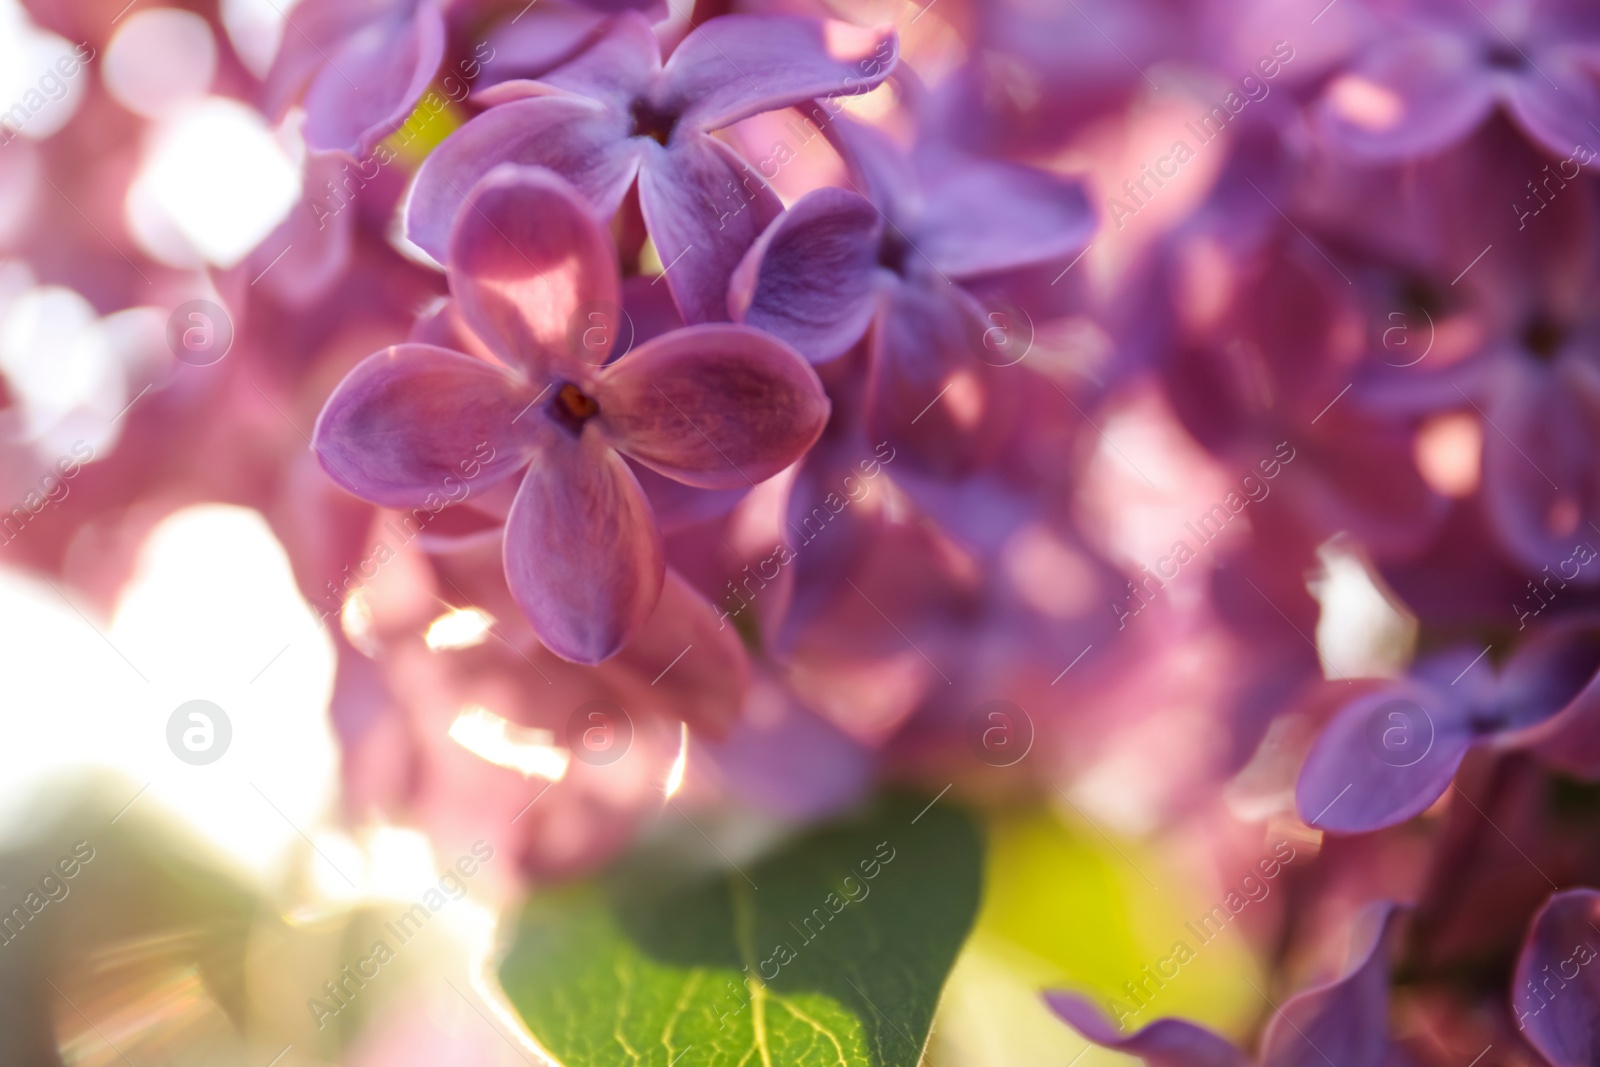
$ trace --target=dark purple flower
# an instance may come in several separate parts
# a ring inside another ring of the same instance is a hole
[[[510,165],[497,169],[474,189],[448,244],[449,281],[461,320],[499,363],[428,344],[395,345],[358,365],[334,391],[318,420],[314,444],[329,474],[350,491],[382,505],[439,507],[528,468],[507,517],[503,555],[509,589],[544,643],[562,657],[593,664],[617,652],[645,621],[657,601],[664,573],[661,539],[651,507],[624,457],[673,479],[702,488],[732,488],[767,479],[801,456],[822,431],[829,407],[814,372],[793,350],[763,333],[729,324],[691,327],[651,340],[606,366],[609,338],[592,364],[569,347],[569,325],[584,305],[616,307],[619,277],[614,248],[576,191],[547,170]]]
[[[510,81],[486,90],[479,98],[495,105],[446,139],[420,168],[407,210],[407,233],[417,245],[442,260],[453,219],[470,188],[495,165],[508,161],[546,166],[572,181],[602,218],[614,214],[637,176],[642,214],[666,271],[667,282],[687,322],[725,321],[728,277],[749,245],[782,208],[764,179],[711,133],[742,119],[814,98],[871,89],[886,77],[897,61],[897,36],[835,22],[793,17],[727,16],[708,20],[688,36],[663,66],[658,41],[644,18],[631,12],[616,18],[606,36],[573,61],[536,82]]]
[[[1511,1005],[1523,1036],[1555,1067],[1581,1067],[1600,1061],[1600,967],[1593,966],[1600,949],[1600,892],[1583,887],[1553,894],[1533,918],[1515,969]]]
[[[1347,971],[1338,980],[1297,993],[1283,1003],[1265,1029],[1255,1062],[1264,1067],[1314,1067],[1332,1062],[1340,1067],[1383,1067],[1390,1049],[1388,1034],[1389,951],[1401,910],[1394,904],[1382,902],[1367,907],[1358,918]],[[1142,1058],[1151,1067],[1247,1067],[1252,1058],[1224,1038],[1200,1026],[1175,1018],[1161,1018],[1130,1034],[1117,1029],[1091,1001],[1078,995],[1059,991],[1044,994],[1051,1009],[1093,1043]]]
[[[1532,750],[1547,763],[1578,774],[1591,775],[1600,767],[1600,636],[1592,620],[1576,619],[1553,625],[1521,644],[1498,673],[1475,648],[1460,648],[1425,659],[1404,679],[1355,699],[1338,712],[1313,745],[1299,776],[1296,792],[1297,810],[1308,823],[1328,831],[1360,833],[1398,824],[1424,811],[1447,790],[1464,756],[1475,745]]]
[[[1431,155],[1466,137],[1498,107],[1503,107],[1530,137],[1552,151],[1566,155],[1579,143],[1595,143],[1600,115],[1600,10],[1586,0],[1509,0],[1465,4],[1450,0],[1422,0],[1398,6],[1399,14],[1376,18],[1367,44],[1342,76],[1331,81],[1316,110],[1323,137],[1347,153],[1370,160],[1412,159]]]
[[[878,131],[840,119],[831,128],[865,182],[869,198],[839,189],[822,189],[805,196],[762,233],[735,273],[728,301],[735,319],[776,333],[817,364],[841,356],[872,326],[872,364],[869,386],[869,435],[913,447],[928,467],[961,468],[971,441],[994,423],[999,409],[985,380],[988,371],[1005,370],[1014,358],[987,354],[983,341],[994,326],[981,302],[964,286],[984,277],[1062,259],[1083,248],[1095,223],[1081,183],[1032,168],[958,155],[927,143],[909,160]]]

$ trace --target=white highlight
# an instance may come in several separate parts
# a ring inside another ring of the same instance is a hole
[[[120,24],[104,55],[103,80],[110,95],[130,110],[149,118],[158,118],[181,103],[203,96],[211,87],[216,72],[217,46],[207,21],[191,12],[168,7],[131,12]]]
[[[672,765],[669,770],[664,789],[665,796],[669,799],[679,792],[683,784],[685,776],[689,745],[689,731],[687,723],[680,723],[680,747]]]
[[[494,621],[490,615],[478,608],[462,608],[453,610],[434,620],[426,631],[425,642],[431,651],[457,650],[476,646],[483,643]]]
[[[459,712],[447,733],[450,738],[465,749],[495,765],[514,770],[526,777],[537,776],[553,782],[563,778],[570,763],[570,753],[555,745],[554,734],[547,730],[520,726],[479,705],[468,705]]]
[[[204,262],[225,268],[236,265],[279,224],[300,196],[300,172],[258,113],[236,102],[216,96],[176,108],[153,135],[142,167],[129,192],[125,213],[130,232],[149,255],[175,267],[195,267]]]

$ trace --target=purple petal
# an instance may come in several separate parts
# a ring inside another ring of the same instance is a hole
[[[907,219],[913,213],[919,182],[906,154],[881,129],[838,116],[823,130],[863,185],[862,192],[880,208],[891,222]]]
[[[1449,692],[1413,684],[1395,684],[1356,699],[1339,711],[1315,742],[1301,770],[1296,789],[1296,805],[1306,823],[1333,832],[1362,833],[1397,824],[1422,812],[1443,794],[1474,738],[1468,707]]]
[[[482,72],[477,84],[482,89],[513,80],[539,78],[557,67],[570,61],[595,41],[605,24],[605,17],[599,13],[575,8],[550,6],[497,28],[488,38],[489,58],[482,60]]]
[[[506,576],[511,593],[543,643],[556,654],[574,662],[595,664],[615,654],[642,628],[658,601],[665,575],[662,542],[648,502],[625,462],[598,433],[581,432],[575,437],[550,424],[535,459],[518,492],[507,520],[503,551]]]
[[[781,202],[765,181],[728,146],[705,135],[690,132],[677,134],[666,149],[640,138],[649,150],[640,169],[640,201],[646,225],[665,269],[665,279],[686,321],[694,323],[728,320],[728,289],[733,271],[755,240],[782,209]]]
[[[1499,696],[1508,719],[1514,724],[1534,723],[1505,737],[1505,744],[1533,749],[1546,763],[1580,777],[1592,778],[1600,773],[1600,672],[1600,624],[1592,615],[1566,620],[1543,631],[1517,650],[1505,668]]]
[[[681,113],[680,121],[697,130],[715,130],[750,116],[816,98],[869,91],[885,79],[898,60],[898,38],[894,29],[867,29],[836,21],[793,16],[727,15],[705,21],[680,44],[664,67],[660,102],[666,110]]]
[[[263,80],[263,111],[277,119],[303,91],[314,76],[327,65],[329,56],[365,26],[394,20],[405,15],[409,2],[405,0],[305,0],[295,7],[292,29],[287,26],[278,50]]]
[[[1594,690],[1600,665],[1600,636],[1594,618],[1565,621],[1541,631],[1519,647],[1506,664],[1501,676],[1498,705],[1505,724],[1513,728],[1539,724],[1562,712],[1577,700],[1592,704],[1596,698]]]
[[[365,26],[342,45],[313,80],[303,102],[307,115],[304,132],[307,146],[314,151],[340,151],[364,157],[377,142],[402,126],[427,90],[443,59],[447,35],[442,14],[433,3],[422,3],[409,18],[390,18]]]
[[[440,144],[420,166],[406,206],[407,235],[416,244],[442,263],[456,214],[474,185],[498,165],[508,162],[549,167],[577,187],[597,215],[608,218],[616,211],[638,171],[639,146],[628,138],[629,122],[626,114],[576,96],[543,96],[496,106],[474,118]]]
[[[1388,1051],[1389,952],[1401,909],[1385,901],[1367,908],[1358,918],[1350,965],[1343,977],[1327,985],[1302,992],[1286,1000],[1268,1025],[1262,1040],[1260,1067],[1323,1067],[1330,1062],[1343,1067],[1383,1067]]]
[[[868,200],[845,190],[826,188],[808,194],[775,220],[748,251],[733,276],[728,304],[734,320],[765,330],[786,341],[814,363],[827,362],[844,353],[861,338],[870,323],[879,298],[877,252],[882,233],[882,217]]]
[[[335,389],[320,414],[313,435],[313,447],[329,475],[350,492],[381,505],[405,507],[462,500],[460,486],[485,487],[511,475],[527,461],[529,431],[513,420],[535,397],[530,387],[503,369],[471,357],[428,345],[402,343],[367,358],[355,367]]]
[[[974,351],[984,337],[985,325],[980,305],[960,287],[934,280],[893,285],[880,307],[874,329],[869,401],[871,437],[905,447],[909,458],[924,470],[943,475],[961,474],[980,465],[1004,431],[1005,391],[1018,381],[1017,367],[995,367],[975,358]]]
[[[874,546],[880,542],[884,518],[881,486],[874,495],[873,480],[865,477],[860,458],[873,450],[855,435],[842,438],[835,431],[841,421],[841,413],[836,409],[829,428],[801,465],[791,485],[785,509],[786,529],[806,532],[789,566],[795,583],[779,632],[769,644],[779,649],[798,639],[839,594],[857,596],[845,583],[870,557]],[[812,531],[828,530],[826,538]],[[834,503],[849,498],[850,506],[839,503]]]
[[[497,168],[473,189],[451,236],[448,261],[451,287],[463,322],[501,359],[529,369],[541,389],[551,374],[581,375],[582,366],[569,340],[576,314],[586,305],[619,306],[618,270],[614,246],[576,190],[551,170],[508,164]],[[595,342],[604,347],[585,354],[596,362],[605,361],[613,331],[603,331]]]
[[[640,14],[629,12],[611,20],[601,37],[573,61],[556,69],[541,79],[542,84],[603,102],[625,113],[630,109],[634,101],[644,96],[661,68],[659,43],[650,25]]]
[[[1580,54],[1564,54],[1559,50],[1546,48],[1540,51],[1537,61],[1538,69],[1527,71],[1513,81],[1507,93],[1507,108],[1528,133],[1550,151],[1562,157],[1571,156],[1575,145],[1590,143],[1600,119],[1600,94],[1596,88],[1592,69]]]
[[[600,423],[621,452],[663,474],[697,487],[717,489],[742,487],[766,480],[799,458],[818,438],[826,422],[830,406],[815,372],[799,355],[775,338],[745,327],[721,324],[687,328],[651,341],[605,369],[597,382]]]
[[[939,169],[926,186],[926,213],[914,236],[917,245],[944,273],[957,278],[1029,266],[1077,254],[1086,244],[1096,223],[1081,182],[1031,168],[1003,163],[973,162]]]
[[[1490,522],[1512,556],[1534,574],[1548,566],[1552,574],[1573,555],[1574,547],[1592,533],[1579,520],[1600,520],[1600,469],[1591,458],[1600,447],[1600,429],[1590,387],[1577,359],[1562,358],[1554,367],[1520,366],[1495,380],[1492,394],[1482,403],[1486,416],[1482,464],[1484,493]],[[1583,568],[1576,576],[1577,584],[1592,585],[1600,568]]]
[[[1091,1042],[1116,1051],[1139,1057],[1150,1067],[1245,1067],[1247,1060],[1241,1051],[1225,1039],[1211,1031],[1175,1017],[1159,1019],[1130,1034],[1123,1034],[1086,998],[1071,993],[1056,991],[1043,994],[1048,1006],[1060,1017]]]
[[[1600,940],[1595,928],[1600,922],[1600,893],[1590,889],[1574,889],[1554,894],[1535,915],[1516,965],[1510,1002],[1522,1034],[1553,1067],[1585,1067],[1600,1061],[1600,967],[1592,966]]]
[[[870,751],[828,721],[796,703],[788,693],[769,681],[752,693],[752,712],[736,724],[724,743],[704,746],[730,787],[742,802],[792,820],[814,820],[842,811],[863,800],[872,787],[873,760]]]
[[[1333,81],[1317,107],[1318,127],[1323,137],[1350,156],[1375,161],[1387,161],[1430,156],[1463,138],[1486,118],[1496,103],[1492,81],[1481,67],[1474,41],[1454,35],[1410,33],[1396,40],[1376,45],[1365,60],[1348,74]]]

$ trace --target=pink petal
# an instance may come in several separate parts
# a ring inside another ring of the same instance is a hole
[[[456,214],[477,182],[501,163],[510,162],[550,167],[576,186],[599,217],[610,217],[621,203],[638,169],[639,146],[628,138],[629,120],[626,114],[576,96],[540,96],[494,107],[471,120],[435,148],[419,169],[406,206],[407,236],[442,263]]]
[[[746,117],[820,97],[868,92],[890,74],[898,59],[898,36],[892,28],[867,29],[836,21],[790,16],[729,15],[705,21],[678,46],[663,70],[662,105],[682,113],[681,121],[699,129],[718,129]]]
[[[304,132],[307,146],[314,151],[341,151],[364,157],[377,142],[402,126],[425,94],[443,59],[447,35],[442,14],[433,3],[422,3],[409,18],[389,18],[365,26],[342,45],[313,80],[304,101],[307,118]],[[295,32],[286,28],[286,37]]]
[[[448,264],[452,289],[462,320],[500,359],[528,369],[542,386],[550,374],[581,376],[583,366],[569,336],[580,309],[591,303],[607,308],[619,306],[618,268],[613,244],[575,188],[550,170],[506,163],[490,173],[472,191],[451,235]],[[594,339],[606,350],[583,353],[586,359],[604,362],[613,333],[605,330]]]
[[[606,666],[607,677],[623,706],[657,717],[685,720],[697,735],[723,738],[739,717],[749,682],[749,658],[735,630],[720,623],[714,608],[675,571],[668,568],[658,603],[644,628]]]
[[[320,211],[311,199],[296,202],[283,222],[245,259],[244,273],[290,307],[308,308],[327,297],[342,277],[350,261],[356,214],[354,210]],[[346,161],[341,155],[309,155],[305,165],[305,187],[312,190],[321,189],[325,181],[336,180]]]
[[[599,421],[619,449],[640,463],[687,484],[713,489],[743,487],[765,480],[795,461],[816,441],[828,419],[829,404],[816,374],[800,355],[776,339],[752,329],[728,324],[685,328],[645,344],[603,371],[598,384]]]
[[[516,497],[507,520],[503,552],[506,576],[512,595],[543,643],[554,653],[573,662],[596,664],[615,654],[637,634],[656,606],[664,578],[663,546],[650,506],[626,464],[600,433],[583,432],[574,437],[551,425],[544,430],[542,446]]]
[[[775,334],[815,363],[827,362],[843,354],[864,335],[878,302],[879,278],[877,258],[883,218],[867,199],[845,190],[826,188],[808,194],[772,223],[749,250],[732,277],[729,306],[733,319]]]
[[[649,150],[640,169],[640,200],[645,221],[665,270],[665,279],[686,321],[692,323],[728,320],[727,296],[732,274],[749,247],[782,209],[782,203],[762,178],[727,145],[692,131],[677,134],[667,149],[638,138]]]
[[[503,369],[465,355],[429,345],[407,344],[395,345],[362,361],[346,376],[326,402],[313,432],[313,447],[328,474],[348,491],[376,503],[393,506],[459,502],[471,489],[485,487],[511,475],[527,461],[529,424],[518,425],[516,417],[535,397],[530,387]]]

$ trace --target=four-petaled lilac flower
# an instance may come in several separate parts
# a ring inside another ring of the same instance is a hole
[[[1589,0],[1503,0],[1469,4],[1454,0],[1421,0],[1401,6],[1400,15],[1375,17],[1369,41],[1343,76],[1332,80],[1318,106],[1319,128],[1332,144],[1355,156],[1380,162],[1429,156],[1468,136],[1497,106],[1504,107],[1532,139],[1565,157],[1580,143],[1593,143],[1600,118],[1600,10]]]
[[[420,167],[407,209],[407,232],[417,245],[441,260],[453,219],[469,189],[494,166],[507,161],[548,167],[574,183],[601,217],[613,216],[637,176],[641,211],[678,305],[688,323],[727,320],[726,293],[730,274],[749,245],[782,207],[763,177],[710,132],[754,115],[816,98],[871,89],[887,76],[897,61],[897,34],[866,30],[836,22],[794,17],[729,15],[708,20],[689,35],[663,66],[657,37],[643,17],[630,12],[616,18],[606,35],[572,62],[536,81],[507,81],[480,93],[478,98],[495,105],[447,138]]]
[[[1384,686],[1345,705],[1319,735],[1302,768],[1295,793],[1298,811],[1309,824],[1333,832],[1362,833],[1401,823],[1429,808],[1449,787],[1462,760],[1474,745],[1533,751],[1545,764],[1590,777],[1600,768],[1600,633],[1593,619],[1574,619],[1552,626],[1522,644],[1498,673],[1475,648],[1454,649],[1421,661],[1407,679]]]
[[[1257,1063],[1262,1067],[1384,1067],[1392,1048],[1388,1037],[1389,957],[1402,909],[1388,901],[1369,905],[1357,918],[1348,969],[1338,980],[1297,993],[1284,1002],[1264,1031]],[[1065,991],[1045,994],[1051,1009],[1093,1043],[1143,1059],[1151,1067],[1250,1067],[1252,1057],[1215,1032],[1178,1018],[1161,1018],[1129,1034],[1117,1027],[1088,999]]]
[[[1595,965],[1600,946],[1600,892],[1583,887],[1553,894],[1534,916],[1516,966],[1510,1003],[1523,1036],[1553,1067],[1586,1067],[1600,1061],[1600,966]]]
[[[594,664],[618,651],[646,620],[656,603],[664,577],[663,546],[653,513],[628,460],[692,486],[721,489],[751,485],[775,474],[801,456],[824,429],[829,406],[814,370],[787,345],[753,329],[723,323],[690,327],[655,338],[607,365],[593,365],[568,346],[569,327],[585,307],[617,307],[618,271],[614,247],[575,189],[547,170],[507,165],[493,171],[471,192],[448,244],[449,281],[461,320],[499,363],[426,344],[399,344],[368,358],[351,371],[329,399],[317,423],[314,445],[329,475],[355,494],[387,506],[413,507],[433,498],[460,499],[460,485],[487,486],[528,468],[507,517],[502,555],[510,591],[546,646],[567,659]],[[589,336],[581,350],[603,364],[611,343]]]
[[[1080,182],[1027,167],[960,156],[924,143],[911,164],[879,131],[840,119],[831,129],[865,182],[871,198],[828,187],[806,195],[772,224],[751,248],[734,275],[729,300],[734,319],[782,336],[816,364],[830,361],[847,351],[871,325],[873,350],[868,405],[871,436],[906,444],[924,468],[947,472],[969,466],[974,443],[995,427],[1000,409],[983,374],[1016,361],[1001,345],[984,346],[1000,328],[965,285],[984,277],[1062,259],[1084,248],[1095,222]]]

